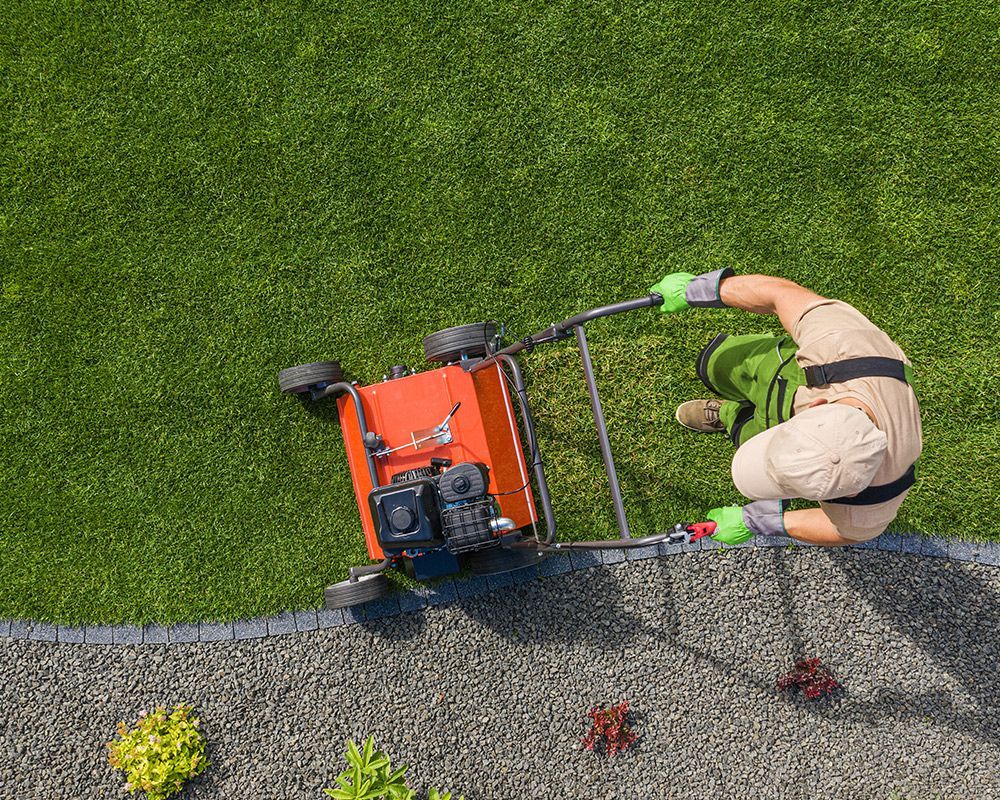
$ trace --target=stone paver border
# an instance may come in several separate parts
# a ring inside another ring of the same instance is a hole
[[[494,576],[471,576],[461,579],[447,579],[432,586],[423,586],[345,610],[310,609],[290,610],[274,615],[230,622],[179,623],[170,625],[147,624],[141,627],[131,624],[71,626],[17,619],[0,619],[0,638],[97,645],[167,644],[245,640],[357,624],[370,620],[398,615],[474,597],[503,588],[527,583],[538,578],[602,566],[698,551],[777,547],[812,547],[785,537],[759,537],[732,548],[723,546],[708,537],[692,544],[663,544],[626,550],[620,548],[595,551],[571,551],[568,556],[550,556],[536,566]],[[1000,543],[976,542],[915,534],[886,533],[872,541],[854,545],[858,548],[945,558],[1000,567]]]

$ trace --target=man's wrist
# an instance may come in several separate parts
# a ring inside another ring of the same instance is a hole
[[[685,289],[685,299],[689,307],[705,307],[720,308],[727,307],[721,298],[720,285],[722,280],[735,274],[732,268],[728,267],[699,275],[690,280]]]
[[[758,500],[743,506],[742,511],[744,524],[754,534],[766,536],[788,536],[783,520],[784,514],[784,505],[782,500]]]

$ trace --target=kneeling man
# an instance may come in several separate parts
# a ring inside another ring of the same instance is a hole
[[[650,289],[663,297],[662,313],[674,313],[693,307],[733,307],[754,313],[777,314],[787,336],[718,334],[700,353],[695,369],[707,388],[722,399],[690,400],[676,410],[679,424],[702,433],[727,433],[738,449],[732,461],[732,477],[739,491],[753,501],[746,505],[712,509],[707,516],[718,524],[714,539],[733,545],[757,535],[785,535],[817,545],[838,546],[869,540],[882,533],[895,516],[915,478],[915,465],[921,451],[921,424],[909,360],[888,335],[848,303],[822,297],[790,281],[762,275],[736,276],[730,268],[696,276],[686,273],[670,273]],[[786,502],[796,497],[819,502],[818,508],[788,511]]]

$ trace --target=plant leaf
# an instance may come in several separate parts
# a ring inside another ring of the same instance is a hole
[[[381,753],[377,753],[373,759],[367,764],[369,770],[373,771],[381,769],[390,765],[390,759]]]

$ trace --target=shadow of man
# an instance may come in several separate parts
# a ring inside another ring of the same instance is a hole
[[[878,571],[873,571],[868,560],[848,551],[827,551],[832,567],[840,572],[852,587],[897,630],[919,647],[942,669],[958,682],[975,704],[975,709],[961,708],[955,697],[939,690],[912,695],[893,688],[885,688],[872,701],[848,703],[837,715],[862,720],[891,716],[918,718],[934,714],[944,724],[959,732],[967,733],[988,742],[1000,743],[1000,673],[996,666],[1000,658],[1000,597],[995,588],[978,574],[982,567],[944,559],[906,556],[883,556]]]

